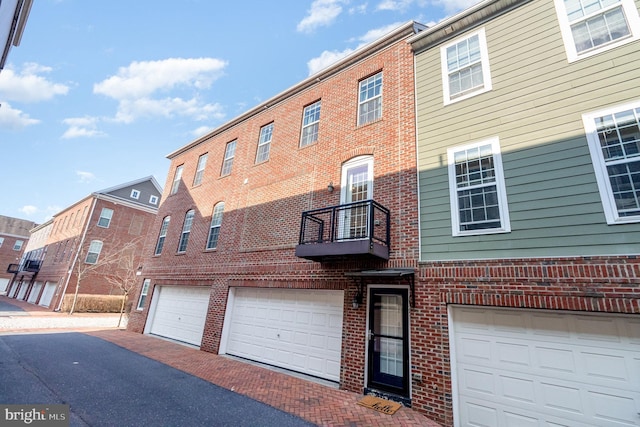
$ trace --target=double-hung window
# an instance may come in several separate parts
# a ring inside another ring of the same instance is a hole
[[[170,216],[168,216],[163,219],[159,235],[154,254],[159,256],[162,252],[167,233],[168,228],[170,221]]]
[[[492,139],[466,146],[448,149],[448,164],[451,208],[452,212],[452,232],[454,236],[510,232],[510,225],[499,143],[498,138]]]
[[[221,170],[221,176],[225,176],[230,174],[232,170],[233,162],[235,155],[237,139],[226,144],[223,162]]]
[[[150,279],[144,279],[140,296],[136,309],[139,310],[143,310],[145,306],[146,300],[147,297],[150,284]]]
[[[320,115],[321,101],[318,101],[304,108],[303,115],[302,132],[301,136],[300,147],[304,147],[313,143],[318,140],[318,134]]]
[[[376,121],[382,117],[382,98],[383,76],[382,71],[372,76],[363,80],[359,84],[358,113],[358,125],[362,125]]]
[[[105,228],[109,228],[110,224],[113,214],[114,210],[107,208],[103,208],[100,215],[97,226]]]
[[[186,214],[178,248],[178,252],[181,253],[186,252],[189,238],[195,213],[195,210],[189,210]]]
[[[96,264],[99,256],[101,252],[103,246],[103,242],[99,240],[94,240],[90,243],[85,260],[85,263],[90,264]]]
[[[183,165],[181,165],[177,167],[174,175],[174,179],[172,185],[170,193],[170,195],[176,194],[179,188],[180,181],[181,181],[183,170]]]
[[[216,204],[213,210],[212,218],[207,243],[206,249],[215,249],[217,246],[223,215],[224,209],[224,202],[219,202],[221,203]]]
[[[196,171],[194,178],[193,185],[194,186],[200,185],[202,182],[203,177],[207,161],[208,154],[204,153],[206,154],[201,155],[198,160]]]
[[[634,0],[555,0],[555,5],[568,59],[571,62],[603,51],[610,48],[636,40],[640,37],[640,20]]]
[[[14,244],[13,249],[15,251],[19,251],[22,249],[24,242],[23,240],[16,240]]]
[[[271,124],[266,125],[261,128],[260,133],[257,151],[256,158],[256,163],[260,163],[268,160],[269,158],[271,140],[272,140],[273,127],[273,123],[269,123]]]
[[[614,108],[583,115],[583,121],[606,219],[608,224],[640,222],[640,101],[624,105]]]
[[[446,45],[441,48],[441,60],[444,101],[445,105],[454,102],[491,90],[492,86],[491,82],[487,44],[484,28]]]

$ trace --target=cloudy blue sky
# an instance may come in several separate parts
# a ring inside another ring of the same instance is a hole
[[[479,0],[282,0],[278,1],[148,0],[35,0],[20,46],[12,48],[5,69],[0,72],[0,147],[2,158],[0,197],[0,214],[41,222],[95,191],[151,175],[164,187],[169,164],[166,155],[300,81],[410,19],[431,25],[474,4]]]

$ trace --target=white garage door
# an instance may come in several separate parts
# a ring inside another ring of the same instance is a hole
[[[42,287],[42,283],[40,282],[35,282],[33,285],[29,295],[28,298],[27,302],[31,303],[35,303]]]
[[[49,307],[52,299],[54,295],[56,287],[56,284],[51,282],[46,282],[45,285],[43,292],[38,305],[46,307]]]
[[[640,316],[607,316],[564,312],[458,307],[450,308],[452,331],[451,344],[454,385],[454,403],[457,425],[494,426],[640,426]]]
[[[153,334],[195,345],[200,346],[203,334],[209,302],[210,287],[178,286],[158,286],[154,294],[155,307],[149,332]]]
[[[8,285],[10,281],[9,279],[5,278],[0,278],[0,294],[5,294],[8,290]]]
[[[343,304],[343,291],[323,290],[305,290],[250,288],[235,288],[231,310],[229,330],[226,349],[226,353],[334,381],[340,381],[340,369],[342,334]]]

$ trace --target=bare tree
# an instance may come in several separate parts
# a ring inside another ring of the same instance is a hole
[[[110,242],[109,248],[103,248],[95,262],[87,262],[87,258],[90,253],[90,244],[86,244],[81,249],[75,266],[76,276],[76,286],[73,301],[69,314],[73,314],[82,282],[92,273],[100,274],[104,280],[122,292],[123,296],[120,312],[120,318],[118,326],[120,325],[124,311],[125,303],[131,290],[136,286],[136,264],[142,249],[141,244],[143,237],[140,236],[123,243],[119,242]]]

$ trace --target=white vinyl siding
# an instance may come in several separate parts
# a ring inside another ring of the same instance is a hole
[[[383,77],[382,71],[364,80],[359,83],[358,114],[358,125],[362,125],[373,122],[380,119],[382,116],[382,99]]]
[[[441,48],[441,61],[444,101],[445,105],[491,90],[492,86],[490,74],[489,60],[485,32],[484,28],[474,33],[465,36]]]
[[[510,227],[499,143],[497,137],[488,140],[462,147],[448,149],[449,176],[452,217],[452,231],[454,236],[506,232],[510,232]]]
[[[595,171],[606,219],[608,224],[616,224],[640,221],[640,101],[633,103],[602,111],[583,115],[583,120]]]
[[[629,42],[640,38],[640,20],[637,9],[633,0],[555,0],[555,5],[569,62],[577,60]]]

